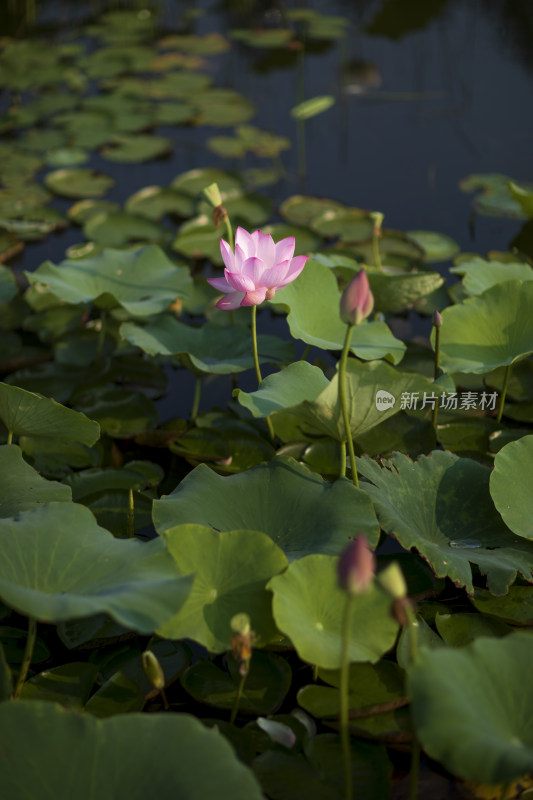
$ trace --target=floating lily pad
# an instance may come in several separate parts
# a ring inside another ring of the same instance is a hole
[[[221,227],[217,228],[207,215],[203,214],[184,223],[180,228],[176,237],[171,244],[172,249],[187,257],[196,258],[209,258],[213,264],[222,266],[223,262],[220,250],[220,238],[225,235],[225,229]]]
[[[70,207],[68,211],[68,218],[74,223],[78,225],[84,225],[91,217],[104,212],[106,213],[118,211],[120,207],[118,203],[105,200],[98,200],[86,199],[77,202]]]
[[[271,537],[290,559],[309,553],[339,554],[356,531],[363,531],[372,545],[376,545],[379,531],[372,507],[362,490],[358,490],[344,478],[331,483],[324,481],[319,476],[290,459],[279,457],[237,475],[222,478],[202,464],[191,472],[172,493],[154,502],[153,511],[154,524],[160,535],[177,524],[194,523],[208,526],[217,530],[259,530]],[[297,514],[293,509],[297,497]]]
[[[119,714],[108,719],[98,720],[91,715],[65,711],[45,701],[21,701],[1,704],[0,713],[2,732],[0,789],[5,797],[16,796],[22,791],[29,800],[36,800],[46,794],[56,800],[88,800],[96,794],[103,799],[111,790],[115,800],[125,800],[146,795],[160,781],[159,798],[166,800],[179,796],[187,800],[204,800],[215,795],[223,800],[261,800],[262,793],[250,770],[238,761],[231,746],[220,733],[207,729],[201,722],[186,714],[151,715],[147,714]],[[30,741],[34,755],[30,765],[27,759],[27,748]],[[76,765],[65,772],[65,764]],[[210,769],[204,769],[207,760]]]
[[[194,101],[200,111],[194,121],[196,125],[212,125],[218,127],[228,127],[248,122],[256,113],[255,105],[238,92],[230,89],[213,89],[195,94]]]
[[[115,183],[114,179],[102,173],[98,173],[91,169],[83,168],[77,169],[62,169],[49,173],[45,177],[45,183],[48,188],[55,193],[61,196],[72,198],[97,197],[103,196]]]
[[[297,417],[303,430],[329,436],[339,441],[345,441],[346,437],[340,405],[337,374],[331,381],[327,380],[320,369],[305,362],[295,362],[280,372],[267,376],[257,391],[250,393],[239,391],[237,399],[257,417],[265,417],[273,413],[274,424],[276,420],[276,412],[288,413]],[[363,363],[350,358],[347,363],[348,411],[352,435],[355,439],[398,412],[402,406],[402,396],[433,397],[435,402],[441,391],[419,374],[399,372],[384,362]]]
[[[533,270],[529,264],[522,262],[510,262],[488,261],[478,258],[466,261],[462,261],[456,266],[451,268],[450,271],[463,276],[463,286],[470,295],[479,295],[496,284],[509,280],[522,280],[526,281],[533,280]]]
[[[460,251],[460,247],[456,241],[450,237],[444,234],[428,231],[414,230],[416,231],[407,231],[407,236],[422,248],[424,252],[424,260],[430,263],[434,263],[448,260],[454,257]]]
[[[257,715],[272,714],[278,709],[289,691],[292,675],[290,667],[285,659],[268,651],[255,650],[250,663],[250,667],[239,703],[239,713]],[[198,702],[203,703],[219,708],[231,710],[235,700],[240,680],[238,661],[229,656],[227,660],[229,671],[224,671],[211,662],[200,661],[188,668],[181,678],[182,687]]]
[[[293,107],[290,113],[293,118],[300,121],[306,120],[325,112],[327,110],[335,103],[335,98],[330,95],[324,95],[322,96],[317,96],[304,101]]]
[[[232,633],[231,620],[237,613],[246,613],[250,618],[252,627],[262,644],[268,643],[278,636],[272,616],[270,595],[265,588],[268,580],[286,568],[288,562],[283,552],[267,535],[251,530],[236,530],[223,533],[200,525],[178,525],[164,531],[163,539],[181,574],[195,574],[195,580],[187,601],[176,614],[157,630],[158,634],[169,639],[190,638],[206,647],[209,651],[221,653],[229,649]]]
[[[533,317],[530,312],[533,301],[533,282],[512,280],[494,285],[480,296],[467,299],[463,303],[444,309],[442,316],[441,341],[441,368],[448,372],[462,372],[483,373],[501,366],[513,364],[533,352]]]
[[[528,435],[514,442],[510,442],[497,453],[490,481],[490,492],[495,505],[508,527],[517,535],[529,540],[533,540],[533,499],[530,492],[530,478],[533,468],[533,435]]]
[[[134,242],[146,242],[153,243],[160,242],[168,238],[169,230],[154,220],[125,211],[119,210],[117,211],[105,211],[90,216],[83,226],[84,235],[89,239],[104,247],[118,248]]]
[[[183,192],[169,187],[149,186],[140,190],[128,198],[125,207],[126,211],[153,220],[159,220],[167,214],[176,215],[180,217],[190,217],[194,214],[195,205],[190,196]]]
[[[132,323],[124,323],[120,330],[121,336],[150,355],[185,356],[190,360],[192,367],[202,373],[229,374],[252,368],[253,364],[251,335],[248,329],[240,325],[236,325],[223,328],[213,323],[207,323],[198,328],[191,327],[168,315],[160,317],[150,325],[142,328]],[[290,360],[293,354],[292,344],[271,336],[259,336],[258,341],[260,363],[269,362],[279,363]]]
[[[282,217],[291,223],[298,225],[309,225],[316,218],[321,216],[326,212],[338,213],[346,209],[341,203],[329,199],[298,195],[293,195],[285,200],[281,205],[279,211]]]
[[[0,446],[0,518],[6,518],[13,517],[21,511],[27,510],[48,502],[69,502],[72,497],[69,487],[57,482],[43,479],[36,470],[24,461],[20,448],[13,445]]]
[[[458,613],[454,614],[438,613],[435,619],[435,623],[439,634],[447,645],[453,647],[463,647],[481,636],[492,637],[500,637],[509,634],[512,629],[506,624],[487,615],[478,613]]]
[[[165,37],[158,42],[160,48],[166,50],[177,50],[181,52],[190,53],[203,56],[208,56],[217,55],[227,51],[231,44],[220,33],[212,32],[202,36],[187,34],[175,34]]]
[[[48,166],[56,168],[69,167],[74,167],[86,163],[89,159],[89,153],[84,149],[80,147],[65,147],[53,150],[49,152],[46,158],[46,162]]]
[[[293,35],[291,30],[282,28],[270,29],[263,29],[259,28],[252,31],[243,29],[235,29],[231,31],[231,38],[244,43],[251,47],[260,49],[267,48],[267,49],[285,47],[292,38]]]
[[[95,443],[99,436],[100,431],[98,423],[87,418],[84,414],[74,411],[59,404],[52,400],[5,383],[0,383],[0,418],[9,432],[14,435],[21,436],[46,438],[54,440],[71,441],[89,446]]]
[[[47,670],[34,676],[24,684],[21,694],[22,699],[39,700],[58,703],[65,708],[82,709],[86,702],[98,676],[98,667],[94,664],[79,662],[73,662]]]
[[[9,269],[0,266],[0,306],[5,303],[9,302],[18,292],[18,291],[15,279],[12,273]]]
[[[340,294],[336,280],[330,269],[310,259],[297,280],[277,292],[273,302],[288,309],[287,320],[293,337],[323,349],[342,350],[346,335],[346,325],[341,321],[339,312]],[[395,338],[386,324],[379,322],[368,322],[354,328],[350,350],[359,357],[368,360],[386,357],[394,363],[400,362],[406,347],[400,340]]]
[[[273,593],[273,614],[279,629],[289,637],[303,660],[327,669],[339,669],[341,665],[342,637],[342,625],[347,594],[338,587],[337,559],[327,555],[309,555],[291,563],[286,571],[270,580],[268,586]],[[373,663],[392,647],[397,635],[398,625],[390,613],[390,597],[374,583],[366,592],[353,598],[353,620],[350,630],[348,657],[351,662],[369,661]],[[354,530],[359,530],[356,524]]]
[[[331,208],[328,203],[327,209],[319,216],[315,216],[310,222],[312,229],[322,236],[329,238],[340,237],[342,241],[355,242],[363,241],[371,237],[374,226],[374,222],[369,211],[356,208],[343,207]]]
[[[113,136],[109,144],[101,150],[101,155],[107,160],[124,163],[138,163],[148,161],[165,155],[172,151],[173,145],[171,140],[167,138],[150,135],[133,135],[119,134]]]
[[[81,388],[72,398],[72,403],[100,425],[102,431],[113,437],[129,437],[147,429],[155,427],[158,421],[158,413],[155,405],[143,392],[136,390],[105,386],[92,389]]]
[[[451,453],[436,451],[428,457],[422,456],[414,463],[403,454],[395,454],[382,468],[368,457],[358,459],[358,470],[371,483],[362,485],[372,500],[383,528],[397,539],[406,550],[414,548],[428,561],[438,578],[447,576],[459,586],[464,586],[471,595],[474,591],[471,564],[475,564],[487,578],[489,590],[494,594],[505,594],[518,572],[528,581],[533,581],[533,545],[512,534],[504,524],[491,502],[489,490],[490,470],[470,459],[459,458]]]
[[[454,774],[462,778],[493,784],[509,781],[530,771],[533,760],[533,731],[528,710],[533,687],[529,666],[533,655],[533,641],[529,635],[515,633],[502,639],[480,638],[470,645],[458,649],[444,648],[433,651],[423,651],[408,672],[408,692],[412,700],[412,712],[417,734],[425,751]]]
[[[194,198],[198,197],[204,188],[208,186],[212,183],[217,183],[219,187],[220,191],[224,193],[236,189],[243,190],[243,182],[241,177],[236,173],[214,168],[201,168],[188,171],[177,176],[172,182],[171,187],[183,192]]]
[[[508,216],[522,219],[527,216],[519,201],[513,197],[509,186],[511,179],[503,174],[494,173],[471,175],[460,181],[459,186],[465,192],[480,191],[474,200],[474,208],[480,213],[494,216]]]
[[[518,202],[525,214],[530,217],[533,216],[533,192],[530,186],[526,188],[510,180],[508,186],[510,193],[514,200]]]
[[[533,587],[527,586],[513,585],[504,597],[496,597],[486,590],[477,588],[471,600],[475,607],[483,614],[508,623],[512,625],[533,626]]]
[[[94,257],[71,261],[67,260],[56,266],[50,262],[45,262],[34,273],[26,273],[30,284],[46,288],[67,303],[76,304],[93,302],[102,309],[121,306],[132,316],[144,316],[161,312],[178,297],[186,295],[191,285],[191,279],[187,268],[177,268],[157,246],[149,246],[138,249],[126,251],[106,249]]]
[[[235,128],[235,137],[211,137],[207,143],[208,148],[219,155],[233,157],[243,157],[246,153],[251,152],[260,157],[275,158],[281,152],[291,147],[290,140],[285,137],[281,137],[274,134],[249,125],[240,125]]]
[[[144,633],[151,632],[170,618],[188,595],[193,577],[185,577],[179,572],[160,539],[145,544],[132,540],[118,540],[98,525],[90,511],[80,505],[61,502],[48,504],[19,514],[16,520],[0,519],[0,537],[5,558],[0,567],[0,597],[13,609],[41,621],[56,622],[106,612],[119,623]]]

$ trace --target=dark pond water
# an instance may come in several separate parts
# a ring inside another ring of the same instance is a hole
[[[291,139],[292,148],[280,155],[286,176],[274,186],[263,190],[277,205],[293,193],[330,197],[350,205],[384,212],[386,227],[404,230],[423,229],[449,234],[466,250],[483,254],[492,249],[508,249],[524,223],[493,217],[471,218],[472,197],[459,190],[459,181],[471,173],[500,172],[522,182],[533,179],[531,135],[533,128],[533,52],[530,47],[533,30],[533,4],[516,0],[426,0],[396,0],[268,3],[240,0],[221,2],[148,2],[158,19],[161,33],[182,31],[186,20],[190,30],[200,35],[216,31],[230,37],[232,29],[286,27],[286,9],[305,7],[349,19],[345,40],[305,42],[304,52],[259,50],[235,43],[228,53],[208,60],[217,86],[234,88],[253,101],[258,112],[250,123]],[[182,171],[201,166],[239,167],[239,162],[222,158],[206,150],[206,139],[229,129],[160,126],[156,133],[173,138],[174,149],[171,157],[140,165],[115,165],[93,153],[89,165],[113,175],[117,181],[107,198],[122,202],[135,191],[150,184],[166,185]],[[3,1],[0,22],[1,35],[45,35],[57,40],[76,38],[78,26],[109,8],[143,8],[142,3]],[[20,269],[34,269],[44,260],[62,261],[66,247],[84,238],[77,227],[27,247],[15,266]],[[302,176],[296,124],[289,111],[300,99],[332,94],[336,104],[305,124],[306,174]],[[65,211],[71,203],[57,199],[52,203]],[[3,111],[9,99],[5,92],[0,99]],[[260,166],[259,161],[246,162],[246,166]]]

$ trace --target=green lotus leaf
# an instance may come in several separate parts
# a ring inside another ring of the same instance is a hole
[[[159,800],[203,800],[215,796],[223,800],[261,800],[263,795],[250,770],[238,761],[231,746],[220,733],[208,729],[198,720],[186,714],[151,715],[147,714],[118,715],[101,721],[90,715],[66,711],[44,701],[21,701],[16,703],[2,703],[0,708],[0,791],[5,798],[24,795],[29,800],[37,800],[46,796],[59,800],[90,800],[96,796],[104,800],[138,800],[149,795],[157,784]],[[28,747],[32,747],[32,758],[28,761]]]
[[[357,208],[328,206],[324,212],[310,221],[311,228],[319,234],[327,238],[339,238],[343,241],[358,242],[366,240],[373,235],[374,221],[369,211]]]
[[[382,229],[379,241],[379,247],[381,260],[386,266],[403,268],[407,270],[417,266],[424,260],[425,252],[421,246],[402,231]],[[373,244],[371,239],[351,243],[343,239],[334,247],[347,254],[351,254],[359,260],[363,260],[365,264],[375,265],[375,260]]]
[[[203,189],[213,183],[217,183],[221,192],[225,193],[234,189],[244,190],[243,178],[237,173],[215,168],[198,168],[180,174],[171,183],[172,188],[183,192],[191,197],[196,198],[200,195]]]
[[[482,638],[465,647],[423,651],[408,671],[408,692],[412,701],[412,714],[418,737],[425,751],[459,778],[491,784],[507,782],[530,772],[533,764],[533,716],[530,712],[533,693],[533,679],[530,666],[533,655],[533,639],[524,633],[514,633],[502,639]]]
[[[195,105],[200,109],[195,121],[195,125],[212,125],[218,127],[229,127],[248,122],[256,113],[255,104],[235,90],[216,88],[196,94],[194,98]]]
[[[496,284],[511,280],[521,280],[526,281],[533,280],[533,270],[530,265],[524,262],[512,262],[488,261],[477,257],[471,260],[462,261],[456,266],[451,268],[450,272],[462,275],[463,286],[470,295],[479,295]]]
[[[0,383],[0,418],[9,432],[14,435],[33,437],[33,436],[55,440],[70,441],[89,446],[95,443],[99,436],[100,432],[98,423],[89,419],[83,414],[63,406],[52,400],[5,383]]]
[[[271,217],[273,210],[272,202],[266,197],[260,194],[253,192],[246,192],[234,191],[236,192],[224,193],[222,196],[224,207],[232,221],[240,222],[248,228],[255,229],[262,225]],[[210,207],[205,203],[201,203],[198,207],[199,213],[209,213]]]
[[[196,108],[187,102],[176,100],[163,101],[152,107],[152,113],[157,123],[161,125],[180,125],[192,121],[196,113]]]
[[[0,520],[0,542],[4,557],[0,566],[0,598],[16,611],[45,622],[58,622],[105,612],[125,626],[147,634],[166,622],[184,602],[190,590],[193,578],[179,573],[173,560],[168,554],[162,541],[157,539],[146,544],[133,540],[118,540],[98,525],[90,511],[80,505],[60,502],[48,504],[19,514],[16,520]]]
[[[435,618],[435,624],[439,634],[447,645],[453,647],[461,647],[470,643],[481,636],[492,637],[499,637],[507,635],[512,629],[504,623],[487,615],[478,613],[438,613]]]
[[[0,305],[8,302],[16,295],[18,291],[15,279],[11,271],[4,267],[0,266]]]
[[[291,686],[292,673],[288,662],[280,656],[265,650],[255,650],[252,657],[249,670],[239,703],[239,713],[258,715],[272,714],[277,710],[285,698]],[[212,662],[199,661],[188,668],[181,678],[182,687],[197,701],[219,708],[230,710],[234,703],[241,677],[239,673],[239,661],[228,655],[227,662],[228,672],[221,669]]]
[[[493,471],[490,480],[490,491],[494,504],[509,528],[517,535],[529,540],[533,540],[533,498],[530,493],[530,478],[533,468],[533,435],[528,435],[506,445],[496,454]]]
[[[115,211],[111,210],[91,215],[82,227],[85,237],[106,248],[119,248],[135,242],[157,243],[169,239],[169,232],[167,228],[157,221],[122,210]]]
[[[78,201],[71,206],[67,213],[69,218],[74,224],[83,225],[92,217],[103,212],[119,211],[119,207],[118,203],[106,200],[85,199]]]
[[[407,236],[422,248],[424,252],[424,260],[429,263],[445,261],[454,257],[461,250],[456,241],[447,235],[435,232],[415,230],[417,231],[407,231]]]
[[[267,49],[285,47],[292,38],[293,34],[290,29],[276,28],[274,29],[256,29],[252,31],[245,29],[235,29],[231,31],[231,38],[238,41],[241,41],[251,47],[260,49],[267,48]]]
[[[364,532],[371,546],[377,545],[379,530],[372,506],[364,492],[345,479],[329,483],[292,459],[277,456],[267,463],[259,465],[237,475],[221,477],[204,465],[200,465],[185,478],[172,493],[154,502],[153,509],[154,524],[160,535],[177,524],[196,523],[223,531],[245,529],[263,531],[292,559],[310,553],[339,554],[352,536],[359,531]]]
[[[289,637],[301,658],[310,663],[326,669],[339,669],[341,665],[342,629],[347,594],[338,587],[337,559],[327,555],[309,555],[291,563],[284,573],[269,580],[268,587],[273,593],[273,613],[278,628]],[[399,626],[390,614],[390,598],[375,582],[366,592],[353,597],[353,620],[350,632],[348,654],[350,662],[370,661],[374,663],[394,645]]]
[[[85,163],[89,160],[89,154],[87,150],[80,147],[65,147],[58,148],[49,152],[46,158],[46,162],[47,166],[55,168],[64,168],[75,167]]]
[[[71,662],[45,671],[37,674],[24,683],[20,697],[27,700],[40,700],[58,703],[63,707],[70,708],[82,709],[86,702],[98,676],[98,667],[94,664],[83,662]]]
[[[159,220],[167,214],[176,215],[180,217],[190,217],[194,214],[195,205],[191,197],[183,192],[169,187],[148,186],[131,195],[126,202],[125,209],[131,213],[152,220]]]
[[[442,369],[448,372],[463,372],[484,373],[501,366],[511,365],[533,352],[533,317],[530,312],[533,302],[533,281],[510,280],[495,285],[485,291],[482,295],[468,299],[462,303],[445,309],[442,314],[441,343],[440,348]]]
[[[239,391],[237,396],[240,403],[249,409],[255,417],[265,417],[273,414],[275,423],[277,411],[297,416],[301,429],[328,436],[343,442],[346,438],[338,391],[338,374],[329,383],[320,369],[305,362],[295,362],[280,372],[272,374],[263,380],[259,389],[250,393]],[[416,396],[427,409],[431,407],[429,400],[433,397],[433,403],[443,390],[422,376],[414,373],[400,372],[385,362],[376,361],[365,363],[352,358],[347,360],[347,397],[350,428],[354,439],[362,435],[401,410],[404,397]]]
[[[309,260],[297,280],[277,292],[273,302],[287,309],[288,313],[287,319],[292,336],[322,349],[333,350],[342,350],[346,333],[346,325],[341,321],[339,311],[340,295],[335,278],[331,270],[315,261]],[[399,363],[405,351],[405,345],[399,340],[395,338],[386,324],[382,322],[366,322],[355,328],[352,334],[351,351],[360,358],[367,360],[386,358],[394,363]]]
[[[0,518],[6,518],[13,517],[20,512],[36,507],[42,504],[57,501],[69,502],[72,498],[70,488],[58,482],[46,480],[23,459],[22,452],[19,447],[12,445],[0,446]]]
[[[215,32],[206,34],[201,36],[188,34],[174,34],[167,36],[160,40],[158,44],[161,49],[166,50],[175,50],[185,53],[192,53],[197,55],[206,56],[217,55],[227,51],[231,44],[220,34]]]
[[[101,150],[102,157],[111,161],[125,163],[138,163],[148,161],[165,155],[172,151],[173,144],[171,140],[165,137],[137,134],[133,135],[119,134],[114,134],[108,145]]]
[[[331,211],[337,212],[346,208],[340,203],[329,199],[298,195],[293,195],[285,200],[281,205],[279,209],[280,215],[290,223],[298,225],[308,225],[317,217],[321,216],[324,212]]]
[[[133,316],[146,316],[159,313],[179,297],[186,296],[193,284],[187,268],[175,266],[156,245],[127,251],[105,249],[95,257],[78,260],[65,260],[57,266],[48,260],[32,273],[26,273],[31,285],[50,291],[62,300],[70,304],[93,303],[102,308],[111,308],[120,306]]]
[[[514,200],[518,202],[525,214],[529,217],[533,217],[533,191],[530,185],[526,188],[512,181],[510,181],[508,185],[509,191]]]
[[[508,176],[496,173],[470,175],[461,181],[459,185],[464,192],[481,191],[474,199],[474,207],[479,213],[494,216],[504,216],[524,219],[527,215],[518,199],[513,196],[510,189],[511,180]]]
[[[487,577],[488,587],[493,594],[505,594],[519,572],[528,582],[533,580],[533,546],[510,532],[493,506],[489,491],[490,470],[474,461],[441,451],[435,451],[429,456],[421,456],[415,463],[403,454],[396,454],[382,467],[366,456],[358,460],[358,470],[370,483],[361,484],[372,500],[382,526],[386,532],[396,537],[405,549],[415,548],[428,562],[438,577],[447,576],[459,586],[464,586],[471,595],[474,591],[471,564],[475,564]]]
[[[253,769],[267,796],[279,800],[342,800],[345,796],[343,783],[344,765],[339,736],[332,734],[319,734],[311,738],[305,745],[305,758],[300,754],[290,752],[280,747],[268,749],[254,759]],[[361,798],[368,800],[382,800],[390,795],[390,784],[391,766],[385,748],[376,744],[352,740],[350,741],[352,782]]]
[[[11,699],[13,687],[12,674],[8,663],[6,659],[3,645],[0,642],[0,703]]]
[[[335,102],[335,98],[330,95],[324,95],[322,96],[317,96],[304,101],[293,107],[290,113],[293,118],[300,121],[309,119],[322,113],[329,109]]]
[[[185,70],[175,72],[171,72],[155,80],[150,83],[150,97],[157,99],[176,99],[185,98],[187,101],[192,100],[196,106],[198,98],[213,93],[209,89],[213,81],[212,77],[203,73]]]
[[[210,217],[206,214],[202,214],[184,222],[180,227],[177,235],[171,245],[172,249],[185,256],[196,259],[207,258],[215,265],[221,266],[223,262],[220,250],[220,238],[226,234],[222,227],[217,228]]]
[[[92,419],[97,421],[102,431],[112,437],[129,437],[156,426],[158,421],[158,413],[154,402],[147,397],[142,391],[104,386],[85,389],[81,388],[73,395],[72,400],[73,405]]]
[[[238,613],[246,613],[250,618],[252,627],[260,643],[267,644],[278,636],[271,612],[271,597],[265,588],[268,580],[286,568],[287,560],[282,550],[266,535],[253,530],[228,531],[223,533],[200,525],[178,525],[163,532],[162,537],[181,574],[195,574],[193,587],[185,603],[178,612],[158,629],[157,633],[165,638],[174,639],[191,638],[204,646],[211,652],[223,652],[229,649],[232,632],[231,619]]]
[[[49,173],[45,177],[45,185],[52,191],[61,196],[70,198],[101,197],[113,186],[115,182],[113,178],[88,168],[82,168],[76,169],[62,169]]]
[[[224,328],[209,322],[198,328],[187,325],[168,315],[163,315],[150,325],[143,327],[130,323],[125,323],[121,326],[120,333],[125,339],[150,355],[176,356],[187,355],[194,369],[201,373],[222,374],[229,374],[253,368],[252,346],[251,337],[248,329],[239,324]],[[291,344],[269,335],[258,336],[259,363],[290,361],[294,351]]]
[[[138,683],[125,675],[120,669],[108,679],[101,686],[90,698],[85,706],[84,711],[95,717],[103,719],[120,714],[129,714],[136,711],[141,711],[146,702],[146,694]]]
[[[477,588],[471,600],[474,606],[483,614],[514,625],[533,626],[533,587],[527,586],[513,585],[504,597],[496,597],[486,590]]]

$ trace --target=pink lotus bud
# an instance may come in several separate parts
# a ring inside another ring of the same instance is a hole
[[[371,291],[367,275],[365,270],[361,269],[344,290],[341,297],[340,306],[340,315],[343,322],[350,325],[358,325],[369,316],[373,309],[374,305],[374,298]]]
[[[376,566],[375,556],[368,544],[364,535],[360,534],[357,538],[350,543],[340,556],[338,564],[338,576],[340,588],[352,595],[364,593],[370,585],[375,574]]]
[[[442,317],[439,311],[435,310],[433,313],[432,320],[433,327],[440,328],[442,324]]]

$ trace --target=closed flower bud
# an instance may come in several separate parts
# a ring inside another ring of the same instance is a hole
[[[368,589],[374,578],[376,567],[375,556],[362,533],[348,545],[339,558],[338,567],[338,578],[340,588],[352,595],[364,593]]]
[[[435,310],[433,314],[432,321],[433,326],[437,328],[440,328],[442,324],[442,317],[439,311]]]
[[[373,309],[374,305],[374,298],[371,291],[367,275],[365,270],[361,269],[344,290],[341,297],[340,306],[340,315],[343,322],[350,325],[359,325],[369,316]]]
[[[143,670],[147,679],[154,689],[160,691],[164,689],[165,683],[165,679],[163,670],[157,658],[153,652],[148,650],[142,653],[141,659]]]

